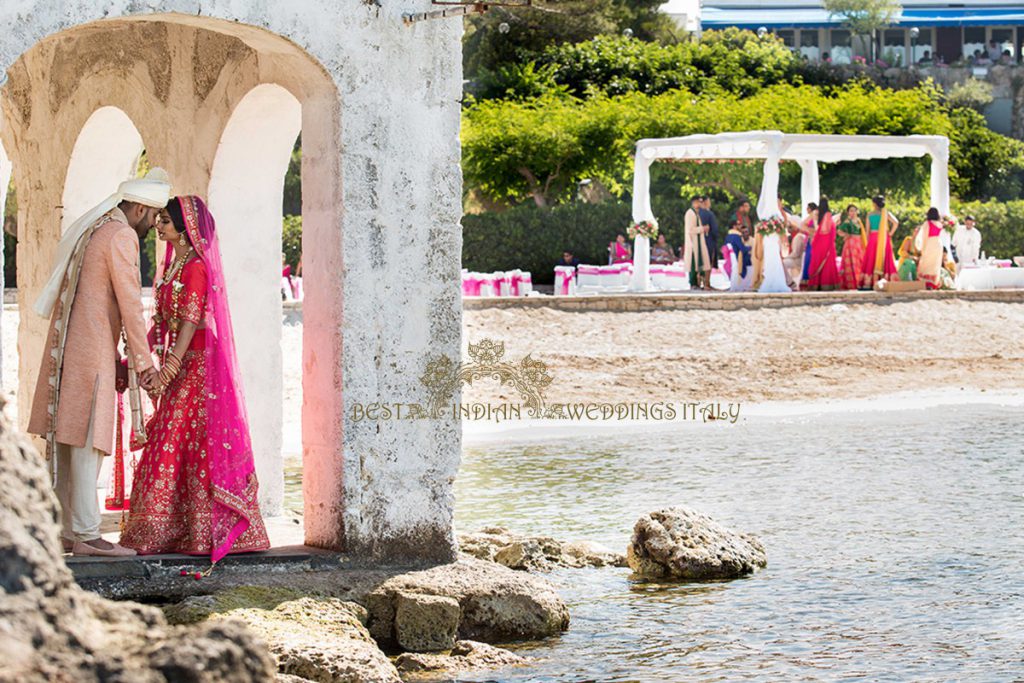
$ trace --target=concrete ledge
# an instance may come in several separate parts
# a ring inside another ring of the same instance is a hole
[[[774,294],[681,292],[560,297],[463,298],[463,310],[538,308],[580,312],[601,311],[638,312],[656,310],[730,310],[786,307],[793,306],[822,306],[838,304],[868,304],[883,305],[925,299],[1005,302],[1010,303],[1024,303],[1024,289],[1006,289],[986,291],[965,291],[949,290],[906,292],[902,293],[849,291],[827,292],[798,292]]]

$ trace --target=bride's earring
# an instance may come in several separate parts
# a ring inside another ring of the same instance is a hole
[[[185,236],[183,233],[179,235],[179,239],[178,242],[181,247],[186,247],[187,245],[187,241]]]

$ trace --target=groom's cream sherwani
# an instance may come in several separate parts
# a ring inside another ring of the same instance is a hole
[[[113,209],[108,215],[112,218],[96,229],[85,248],[77,290],[72,303],[64,351],[60,396],[57,407],[56,442],[78,447],[92,447],[107,454],[111,453],[114,442],[116,394],[115,390],[117,347],[123,325],[138,373],[153,367],[148,345],[141,293],[138,238],[120,209]],[[58,311],[55,307],[45,348],[43,363],[37,383],[28,432],[45,436],[48,426],[46,409],[49,391],[50,353],[54,343],[55,319]],[[92,443],[86,444],[92,415],[95,426]]]
[[[68,314],[60,301],[54,307],[27,431],[46,437],[54,430],[52,447],[48,438],[48,456],[55,459],[55,490],[61,504],[63,536],[70,541],[90,541],[100,537],[101,516],[96,495],[96,482],[104,456],[112,452],[115,438],[117,345],[123,325],[136,368],[140,373],[153,367],[147,337],[141,297],[138,236],[117,207],[98,220],[81,253],[73,259],[61,291],[67,289],[71,278],[78,277]],[[61,355],[58,319],[67,329]],[[55,419],[50,423],[50,396],[56,396]],[[58,393],[55,379],[60,378]]]

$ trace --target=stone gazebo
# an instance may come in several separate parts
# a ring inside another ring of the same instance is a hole
[[[400,0],[381,7],[353,0],[301,0],[277,3],[177,0],[158,3],[25,0],[0,6],[0,74],[4,74],[0,103],[0,182],[12,174],[18,196],[19,412],[24,427],[47,326],[30,308],[50,272],[52,252],[64,227],[134,173],[141,151],[170,173],[176,194],[194,193],[208,198],[220,231],[265,515],[280,512],[283,497],[281,306],[279,294],[283,179],[297,134],[303,134],[304,303],[302,428],[306,543],[375,559],[446,561],[454,556],[452,483],[460,460],[460,429],[456,421],[354,422],[345,408],[353,403],[422,402],[417,380],[431,354],[458,358],[462,325],[459,294],[461,191],[459,131],[461,84],[461,20],[451,19],[405,24],[402,13],[428,10],[429,0]]]

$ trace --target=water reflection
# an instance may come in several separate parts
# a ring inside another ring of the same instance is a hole
[[[456,522],[461,531],[497,523],[528,533],[598,541],[623,551],[635,519],[645,511],[671,504],[692,505],[738,529],[759,534],[768,548],[769,568],[749,578],[727,583],[678,585],[634,582],[624,569],[564,570],[552,575],[571,609],[571,630],[558,639],[516,648],[542,660],[532,667],[459,677],[466,681],[580,680],[627,681],[859,678],[969,679],[990,680],[1020,677],[1024,639],[1024,473],[1020,410],[973,407],[746,421],[730,427],[564,439],[517,446],[511,443],[467,447],[456,487]]]

